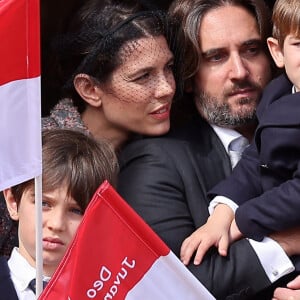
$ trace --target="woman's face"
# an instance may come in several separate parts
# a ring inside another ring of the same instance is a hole
[[[117,130],[123,131],[127,134],[132,132],[139,134],[152,136],[165,134],[170,129],[170,112],[172,100],[175,92],[175,83],[173,75],[173,55],[169,49],[166,40],[162,35],[157,37],[148,37],[129,42],[121,49],[120,56],[122,63],[113,73],[110,80],[103,86],[104,93],[101,100],[103,113],[108,123]]]

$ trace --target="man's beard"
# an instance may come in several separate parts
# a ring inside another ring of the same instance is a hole
[[[246,109],[241,108],[239,111],[233,112],[232,111],[229,104],[224,102],[220,104],[217,98],[213,97],[206,93],[200,92],[196,99],[196,104],[198,109],[201,114],[209,123],[222,127],[238,127],[252,123],[256,120],[256,110],[257,100],[253,108],[249,107]],[[253,102],[253,99],[245,98],[241,98],[238,103],[241,104],[241,107],[250,103]]]

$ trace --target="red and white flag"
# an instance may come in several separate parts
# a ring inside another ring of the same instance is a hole
[[[108,182],[104,182],[98,189],[88,207],[74,239],[56,272],[38,300],[72,300],[107,299],[148,300],[167,300],[174,299],[197,300],[215,299],[206,289],[188,270],[152,230],[115,191]]]
[[[41,174],[41,124],[40,67],[40,37],[39,0],[0,0],[0,7],[0,123],[0,191],[6,188],[35,177]]]

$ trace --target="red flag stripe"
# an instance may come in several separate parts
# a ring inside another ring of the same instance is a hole
[[[0,0],[0,42],[1,40],[0,53],[1,60],[0,69],[0,85],[16,80],[36,77],[40,75],[40,65],[39,54],[40,50],[39,35],[39,18],[35,17],[39,15],[37,0]]]

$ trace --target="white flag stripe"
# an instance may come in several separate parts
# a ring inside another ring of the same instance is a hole
[[[14,81],[0,86],[0,135],[1,139],[0,154],[0,191],[6,188],[35,177],[41,174],[42,170],[41,159],[41,118],[40,89],[40,77]]]
[[[126,297],[126,300],[134,300],[138,299],[149,300],[157,299],[162,300],[178,299],[191,300],[210,300],[215,299],[203,285],[192,274],[180,261],[171,250],[167,256],[162,256],[157,260],[154,263],[143,277],[129,292]]]

